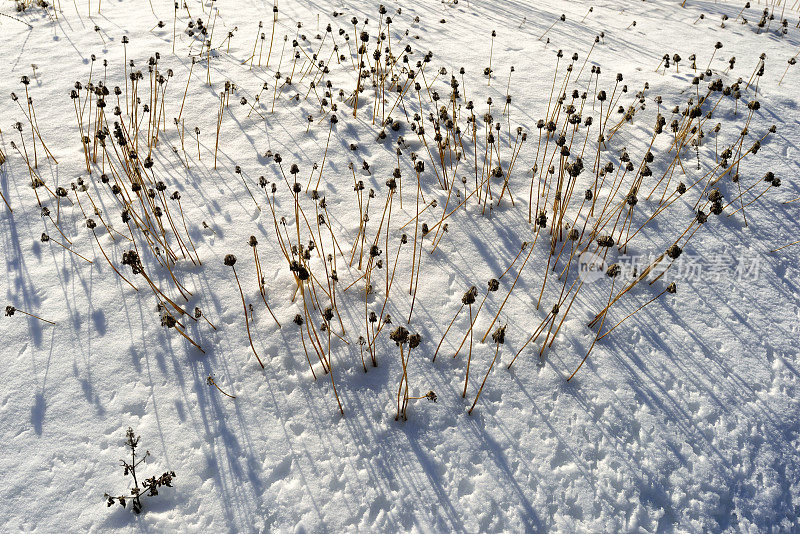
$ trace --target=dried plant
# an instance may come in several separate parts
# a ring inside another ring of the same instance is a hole
[[[21,314],[29,316],[52,325],[56,324],[55,322],[44,319],[38,316],[31,313],[20,310],[11,305],[7,305],[5,309],[5,317],[11,317],[17,312]]]
[[[131,501],[133,513],[139,514],[142,510],[142,497],[153,497],[159,495],[159,488],[172,487],[172,482],[176,475],[174,471],[166,471],[158,477],[143,479],[140,486],[136,471],[139,465],[145,462],[151,453],[147,450],[144,455],[137,459],[137,447],[139,446],[140,436],[136,436],[133,429],[129,427],[126,433],[126,445],[130,450],[131,460],[120,460],[124,477],[131,476],[133,484],[128,493],[117,496],[112,496],[106,493],[104,496],[108,507],[116,503],[125,508],[128,502]]]
[[[498,356],[500,345],[504,344],[505,338],[506,324],[505,326],[500,327],[493,332],[492,337],[493,341],[495,342],[496,348],[494,356],[485,376],[477,393],[474,401],[468,412],[470,416],[476,404],[488,377]]]

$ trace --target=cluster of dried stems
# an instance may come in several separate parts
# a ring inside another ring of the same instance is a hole
[[[198,306],[192,314],[184,306],[196,298],[181,280],[179,263],[203,266],[181,199],[184,186],[165,170],[176,160],[189,176],[204,169],[203,152],[213,152],[214,170],[230,141],[229,129],[246,121],[265,121],[289,101],[309,106],[307,136],[322,128],[321,163],[287,162],[276,152],[263,155],[271,175],[253,180],[241,166],[233,165],[236,178],[212,171],[227,186],[248,194],[259,214],[266,199],[275,235],[251,235],[252,264],[227,253],[222,263],[230,268],[241,299],[250,347],[262,369],[266,366],[259,353],[263,333],[250,300],[260,299],[279,329],[279,314],[290,309],[312,377],[327,373],[338,411],[345,413],[334,375],[357,338],[363,372],[377,365],[388,342],[380,334],[398,315],[411,326],[420,283],[436,260],[456,261],[440,246],[445,237],[497,212],[520,215],[522,242],[505,270],[490,280],[480,302],[477,286],[470,286],[431,357],[433,362],[452,328],[461,329],[455,359],[467,342],[462,397],[467,398],[473,361],[491,334],[495,352],[468,412],[472,413],[506,341],[506,329],[521,341],[507,368],[532,344],[539,359],[554,344],[586,281],[578,272],[579,257],[588,253],[605,260],[626,252],[646,226],[690,213],[682,232],[664,238],[668,244],[644,270],[625,280],[617,263],[607,268],[608,298],[588,326],[598,328],[577,372],[596,344],[649,303],[676,290],[674,282],[603,332],[606,317],[622,297],[663,277],[711,215],[739,214],[747,225],[746,208],[781,183],[777,176],[749,177],[741,165],[776,128],[756,133],[760,104],[756,98],[766,59],[763,54],[748,77],[725,84],[737,62],[732,58],[723,74],[712,68],[720,42],[710,52],[708,66],[700,71],[695,54],[689,58],[694,76],[685,91],[687,98],[669,110],[646,82],[639,90],[629,89],[621,73],[607,79],[598,65],[585,70],[593,51],[605,44],[599,33],[585,58],[556,51],[546,108],[532,133],[512,125],[511,66],[504,92],[491,86],[495,31],[490,36],[486,89],[503,95],[500,103],[471,101],[466,94],[466,69],[433,68],[433,53],[416,52],[410,32],[397,29],[394,19],[403,15],[380,6],[376,24],[353,17],[336,32],[330,23],[315,40],[305,37],[298,22],[296,35],[275,36],[284,26],[276,3],[268,30],[260,20],[247,58],[236,57],[236,29],[214,39],[220,11],[216,5],[193,18],[187,5],[174,4],[173,51],[178,54],[177,23],[186,24],[191,60],[183,91],[171,91],[174,74],[157,52],[140,67],[127,56],[128,37],[122,39],[124,61],[117,75],[92,55],[87,80],[75,82],[70,94],[86,174],[68,187],[49,187],[39,166],[58,164],[39,127],[28,75],[21,78],[25,96],[11,95],[25,121],[14,124],[20,143],[10,142],[26,169],[46,231],[52,225],[64,242],[45,232],[41,237],[89,264],[94,261],[78,253],[68,226],[62,225],[62,206],[77,206],[95,244],[111,270],[135,292],[140,287],[117,268],[127,264],[156,300],[161,323],[201,351],[199,320],[217,330]],[[350,162],[353,190],[337,198],[336,207],[351,201],[358,219],[342,224],[325,197],[329,145],[347,135],[339,120],[377,129],[376,145],[394,162],[393,169],[373,169],[367,160]],[[190,89],[195,65],[206,66],[205,84],[218,88],[213,150],[202,148],[200,126],[189,127],[188,148],[184,110],[196,106]],[[402,371],[394,418],[406,420],[409,400],[436,396],[409,397],[408,362],[423,338],[398,324],[387,337],[399,348]],[[550,311],[529,325],[508,325],[504,310],[520,280],[536,287],[533,307]],[[270,78],[254,95],[230,79],[212,81],[211,62],[228,58]],[[287,303],[270,293],[259,240],[278,252],[281,266],[292,274],[292,295]],[[652,132],[638,152],[615,143],[634,123]],[[678,70],[680,55],[666,53],[654,71]],[[409,274],[408,287],[395,285],[398,267]],[[359,318],[348,333],[344,323],[353,313]],[[562,15],[539,37],[540,41],[566,17]],[[244,276],[244,268],[255,273],[256,287]],[[112,224],[112,211],[120,215],[121,231]],[[724,123],[713,121],[723,107],[727,110]],[[209,376],[211,386],[228,396]],[[0,152],[0,167],[9,164]]]

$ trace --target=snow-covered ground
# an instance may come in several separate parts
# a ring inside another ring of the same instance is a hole
[[[791,531],[800,529],[800,445],[798,329],[800,302],[798,246],[772,251],[798,239],[800,150],[800,84],[798,6],[783,2],[647,0],[643,2],[476,0],[382,2],[345,0],[280,1],[275,24],[272,3],[243,0],[202,1],[82,0],[24,7],[0,3],[0,176],[1,304],[20,310],[0,320],[0,531],[87,530],[369,532],[532,531]],[[178,477],[137,515],[103,498],[129,492],[121,465],[126,428],[132,427],[151,456],[139,468],[140,479],[172,470]],[[313,276],[301,292],[287,260],[298,241],[316,243],[303,267]],[[594,251],[622,269],[617,278],[580,272]],[[400,325],[421,336],[419,347],[402,352],[389,335]],[[398,388],[407,375],[407,420],[396,420]],[[135,249],[154,288],[126,264]],[[262,300],[249,236],[255,236],[265,292]],[[638,285],[632,282],[675,243],[681,257],[664,256]],[[587,326],[613,295],[621,295],[598,324]],[[321,323],[335,293],[329,338]],[[109,94],[88,96],[87,83],[106,85]],[[474,284],[476,304],[462,307],[462,296]],[[504,345],[486,335],[507,324]],[[710,214],[718,188],[724,212]],[[665,119],[662,133],[654,136],[658,113]],[[400,169],[396,193],[386,183]],[[369,213],[363,240],[359,229],[363,212]],[[360,69],[364,88],[353,101]],[[300,183],[297,209],[290,185]],[[97,122],[110,130],[97,141]],[[359,70],[361,36],[368,38]],[[223,259],[236,255],[235,272]],[[381,254],[368,261],[373,242]],[[547,225],[534,224],[544,209]],[[597,246],[608,235],[615,246]]]

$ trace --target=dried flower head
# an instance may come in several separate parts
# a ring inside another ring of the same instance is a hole
[[[492,334],[492,340],[497,344],[504,344],[506,327],[508,325],[504,325],[496,329]]]
[[[398,328],[393,331],[390,335],[390,339],[393,341],[399,346],[406,343],[409,337],[409,332],[403,326],[399,326]]]
[[[667,292],[671,294],[675,294],[676,292],[676,285],[674,281],[667,286],[666,291]]]
[[[464,294],[461,300],[464,305],[470,305],[474,303],[476,299],[478,290],[475,286],[471,286]]]

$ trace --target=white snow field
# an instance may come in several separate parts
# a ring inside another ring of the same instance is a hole
[[[163,532],[790,532],[800,530],[800,393],[798,244],[800,196],[800,5],[789,0],[718,1],[326,0],[263,2],[248,0],[45,0],[3,0],[0,4],[0,303],[6,310],[0,328],[0,532],[158,531]],[[132,478],[123,474],[126,428],[140,435],[138,481],[174,471],[176,477],[133,511]]]

